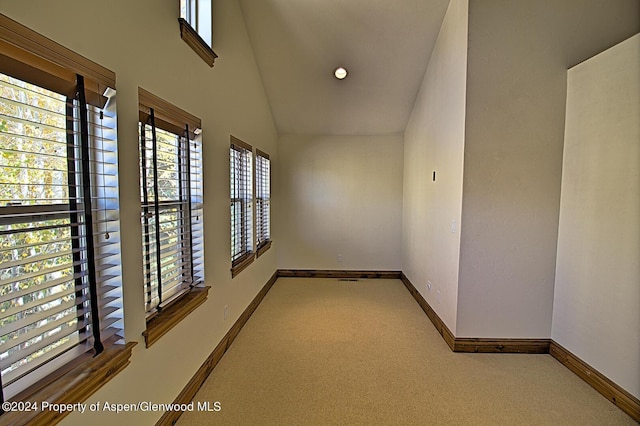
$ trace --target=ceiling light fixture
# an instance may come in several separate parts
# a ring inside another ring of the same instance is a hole
[[[337,79],[341,80],[345,78],[346,78],[347,74],[348,74],[347,70],[343,67],[339,67],[335,69],[334,74]]]

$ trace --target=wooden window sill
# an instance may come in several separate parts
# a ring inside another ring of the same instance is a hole
[[[247,267],[254,261],[255,257],[254,253],[248,253],[243,257],[234,262],[232,266],[231,271],[232,278],[234,277]]]
[[[271,247],[272,241],[270,240],[268,241],[257,249],[257,257],[259,257],[263,254]]]
[[[43,385],[36,384],[10,400],[37,403],[37,411],[8,411],[0,416],[0,423],[14,425],[53,425],[61,421],[69,412],[60,412],[53,410],[42,410],[42,403],[46,402],[50,404],[74,404],[83,402],[126,367],[130,362],[132,348],[138,343],[130,342],[126,344],[115,344],[109,347],[97,356],[93,357],[89,354],[70,363],[70,369],[64,374],[52,380],[42,380],[47,383]]]
[[[217,56],[211,48],[184,18],[179,18],[181,38],[186,43],[212,68],[217,57]]]
[[[147,321],[147,327],[143,334],[146,346],[148,348],[162,337],[199,306],[207,300],[210,285],[205,287],[196,287],[177,301],[168,307],[162,310],[155,316]]]

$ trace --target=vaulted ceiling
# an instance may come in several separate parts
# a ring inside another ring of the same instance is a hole
[[[282,134],[390,134],[404,131],[443,19],[450,0],[240,0],[249,35],[278,132]],[[639,30],[640,0],[526,0],[544,2],[548,7],[546,16],[531,16],[550,28],[563,50],[569,67],[623,40]],[[349,76],[341,82],[333,77],[333,70],[341,65],[349,70]],[[470,0],[471,9],[481,6],[480,0]],[[508,2],[511,7],[511,0],[492,0]],[[526,13],[526,2],[521,12]]]
[[[403,132],[405,128],[448,4],[448,0],[240,0],[253,48],[278,131],[282,133],[327,134],[386,134]],[[340,82],[333,75],[334,69],[340,66],[346,67],[350,75]]]

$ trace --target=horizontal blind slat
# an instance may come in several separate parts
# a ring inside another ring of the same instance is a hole
[[[69,339],[61,341],[59,345],[53,348],[47,352],[47,357],[39,357],[14,369],[3,374],[2,378],[3,382],[3,386],[10,384],[34,372],[41,366],[63,354],[73,351],[78,355],[85,353],[91,350],[91,346],[86,345],[82,345],[89,337],[89,333],[86,332],[64,337],[69,337]]]
[[[10,334],[20,329],[65,311],[76,306],[75,298],[70,300],[62,302],[54,308],[42,311],[2,326],[1,332],[3,336]]]
[[[65,297],[74,294],[76,291],[75,287],[71,286],[63,291],[52,293],[47,296],[32,300],[32,301],[7,308],[0,312],[0,319],[12,316],[16,314]],[[45,289],[36,289],[35,291],[26,293],[20,292],[21,295],[11,300],[15,300],[21,296],[27,296],[32,295],[35,293],[48,293],[45,291],[52,287]],[[0,333],[4,332],[3,328]]]
[[[37,352],[62,336],[66,336],[87,327],[90,324],[86,318],[79,322],[77,317],[71,317],[65,316],[48,323],[46,328],[42,327],[34,328],[26,332],[21,334],[14,339],[9,340],[0,347],[0,351],[10,352],[14,348],[28,341],[55,331],[57,329],[61,330],[50,335],[49,339],[38,339],[35,343],[28,346],[27,350],[32,353]],[[25,351],[20,354],[19,351],[14,351],[15,355],[4,358],[3,362],[9,365],[24,357]],[[63,328],[67,332],[64,335],[58,334]],[[63,327],[63,324],[73,323],[74,324]]]

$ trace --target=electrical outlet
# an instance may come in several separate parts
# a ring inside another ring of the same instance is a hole
[[[451,233],[455,233],[457,229],[457,224],[455,220],[452,220],[451,222],[450,229]]]
[[[337,261],[341,263],[343,260],[343,255],[341,254],[337,254]]]
[[[437,290],[436,295],[436,300],[439,305],[441,302],[441,294],[440,290]]]
[[[432,284],[428,279],[427,281],[427,285],[426,283],[427,291],[430,292],[431,292]]]
[[[228,305],[225,305],[224,308],[224,319],[226,322],[228,315]]]

